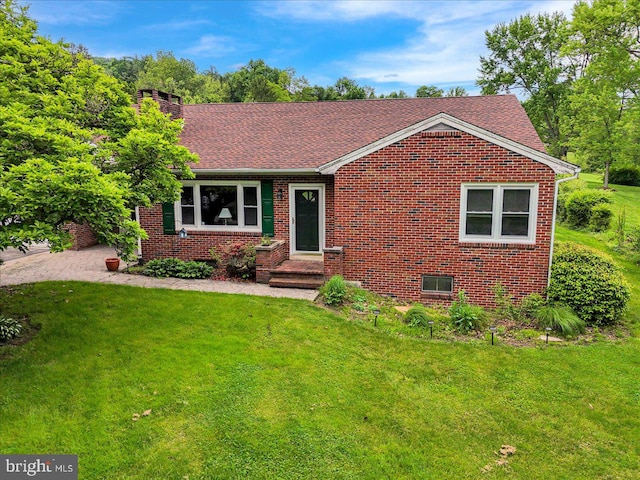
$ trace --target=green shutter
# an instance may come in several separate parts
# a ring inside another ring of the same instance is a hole
[[[176,235],[175,224],[175,218],[174,203],[162,203],[163,227],[163,233],[169,235]]]
[[[273,180],[263,180],[261,183],[262,217],[262,234],[267,236],[274,237],[274,217],[273,194]]]

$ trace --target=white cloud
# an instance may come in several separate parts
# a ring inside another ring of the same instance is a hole
[[[200,37],[197,43],[193,46],[184,50],[184,53],[196,55],[204,55],[212,57],[222,57],[229,54],[231,52],[237,50],[238,46],[233,38],[225,36],[218,36],[209,34]]]
[[[393,17],[417,20],[420,24],[413,36],[403,44],[394,47],[363,52],[338,64],[348,76],[364,82],[375,82],[381,84],[405,85],[409,88],[425,84],[448,85],[473,83],[477,77],[480,56],[486,53],[484,33],[498,23],[511,21],[527,13],[533,14],[560,11],[570,17],[574,0],[523,1],[381,1],[341,0],[335,1],[278,2],[260,5],[260,13],[271,16],[309,22],[355,22],[376,17]]]

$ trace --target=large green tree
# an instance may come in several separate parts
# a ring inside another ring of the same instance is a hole
[[[561,134],[560,119],[565,113],[567,101],[576,66],[560,54],[562,47],[569,39],[568,21],[562,13],[552,14],[526,15],[507,23],[500,23],[491,30],[485,32],[485,41],[490,55],[480,58],[480,75],[477,81],[483,94],[509,93],[515,90],[525,98],[523,105],[541,137],[553,155],[562,156],[566,154],[566,141]]]
[[[24,249],[34,242],[48,241],[55,252],[70,246],[70,236],[66,230],[68,222],[88,223],[102,241],[115,246],[125,259],[132,256],[139,237],[145,235],[138,224],[130,219],[132,206],[175,200],[179,194],[179,185],[175,179],[168,179],[170,166],[187,178],[191,173],[186,163],[198,160],[186,148],[175,145],[181,124],[161,114],[154,103],[143,103],[138,116],[130,104],[130,98],[123,85],[92,62],[82,52],[71,53],[62,42],[56,43],[37,35],[37,24],[27,16],[27,9],[9,0],[4,0],[0,8],[0,156],[0,250],[11,246]]]
[[[581,59],[579,75],[570,97],[570,113],[565,119],[564,125],[567,132],[572,133],[571,145],[576,152],[590,167],[604,170],[604,187],[608,188],[608,176],[610,164],[620,161],[638,161],[638,133],[637,126],[640,119],[640,0],[596,0],[592,2],[580,1],[575,5],[571,31],[571,40],[565,48],[567,53]]]

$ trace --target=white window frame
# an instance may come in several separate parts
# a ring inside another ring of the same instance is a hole
[[[262,232],[262,216],[261,185],[261,181],[232,181],[210,180],[200,180],[196,181],[183,181],[182,185],[186,187],[194,187],[194,220],[195,224],[182,224],[182,216],[181,199],[174,203],[174,208],[177,225],[178,230],[184,227],[188,230],[215,231],[244,232]],[[238,225],[202,225],[202,221],[200,195],[200,186],[235,186],[237,190],[237,205]],[[257,225],[244,226],[244,187],[255,187],[257,196]]]
[[[536,240],[538,196],[538,183],[466,183],[461,185],[459,228],[459,241],[469,243],[489,243],[534,244]],[[503,200],[503,193],[507,190],[530,190],[529,207],[529,233],[525,236],[501,235],[502,210]],[[493,190],[492,226],[491,231],[491,235],[466,235],[467,195],[469,190],[484,190]]]

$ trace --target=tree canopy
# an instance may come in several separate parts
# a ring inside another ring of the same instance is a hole
[[[81,50],[70,52],[67,45],[38,36],[36,23],[27,16],[27,9],[7,0],[0,4],[0,91],[0,239],[0,250],[11,246],[23,249],[36,242],[48,241],[55,252],[70,246],[70,236],[66,228],[69,222],[88,223],[101,241],[115,246],[125,259],[132,256],[139,237],[145,236],[138,223],[130,220],[132,207],[177,199],[180,185],[168,169],[173,167],[186,177],[192,175],[187,165],[198,158],[176,143],[182,124],[160,113],[156,103],[144,103],[136,115],[124,85],[90,60]]]
[[[559,13],[523,16],[506,24],[500,24],[485,34],[489,55],[480,59],[481,67],[478,82],[483,94],[516,91],[524,96],[523,105],[536,128],[552,154],[562,157],[571,150],[587,168],[604,170],[604,186],[608,187],[608,171],[612,162],[640,163],[640,108],[638,101],[640,84],[640,0],[581,0],[575,4],[571,22]]]

